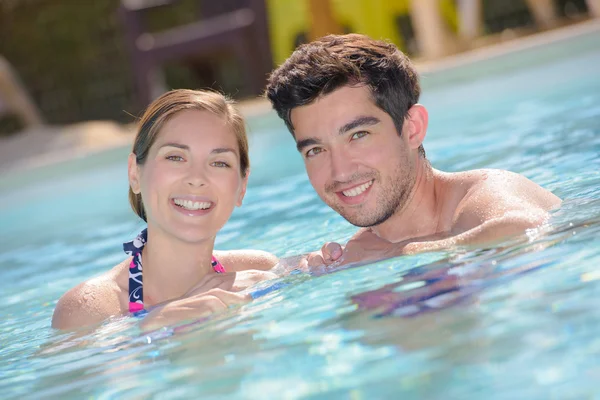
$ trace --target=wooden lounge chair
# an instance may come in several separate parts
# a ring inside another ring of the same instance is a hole
[[[151,9],[167,7],[178,0],[123,0],[120,9],[130,53],[137,95],[140,106],[144,107],[165,90],[161,69],[164,63],[187,59],[198,58],[210,59],[224,53],[232,54],[241,66],[240,70],[247,94],[258,95],[263,89],[267,75],[272,68],[272,61],[268,36],[266,11],[264,0],[208,0],[200,1],[201,18],[196,22],[157,32],[149,32],[143,22],[144,13]]]

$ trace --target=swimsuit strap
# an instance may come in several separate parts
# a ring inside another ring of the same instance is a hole
[[[211,258],[211,266],[212,266],[214,271],[218,273],[224,273],[226,272],[224,267],[213,255]]]
[[[123,245],[123,249],[126,254],[133,257],[129,266],[129,311],[133,313],[141,311],[144,309],[143,296],[143,280],[142,257],[142,252],[147,240],[147,229],[144,229],[133,241],[124,243]]]
[[[129,268],[129,311],[132,313],[136,313],[144,310],[143,293],[143,280],[142,257],[142,251],[147,241],[147,229],[144,229],[134,240],[123,244],[123,249],[126,254],[133,257],[132,258]],[[224,266],[213,256],[211,258],[211,265],[216,273],[226,273]]]

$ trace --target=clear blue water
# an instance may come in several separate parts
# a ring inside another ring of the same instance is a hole
[[[318,276],[297,275],[283,279],[290,284],[245,306],[192,325],[174,335],[165,330],[151,335],[141,334],[135,320],[124,318],[104,323],[98,330],[77,335],[49,329],[52,312],[58,298],[69,288],[123,260],[119,245],[142,228],[127,206],[126,148],[41,169],[0,178],[0,398],[134,398],[157,396],[161,398],[341,398],[348,399],[409,398],[567,399],[600,398],[600,209],[600,34],[594,34],[424,77],[423,103],[430,109],[430,130],[424,146],[435,168],[451,171],[485,167],[506,169],[522,173],[565,199],[563,207],[553,214],[553,230],[489,249],[404,257]],[[250,120],[253,173],[245,205],[237,211],[216,241],[219,248],[258,248],[286,256],[318,249],[324,241],[346,239],[355,230],[318,200],[306,178],[291,138],[273,114]]]

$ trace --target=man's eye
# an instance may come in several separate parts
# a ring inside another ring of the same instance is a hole
[[[166,159],[173,161],[184,161],[183,157],[176,155],[169,155],[171,156],[167,156]]]
[[[212,163],[213,166],[221,168],[228,168],[231,166],[225,162],[220,161],[216,161]]]
[[[312,157],[322,152],[322,149],[318,147],[316,147],[307,151],[306,154],[307,157]]]
[[[354,133],[351,138],[352,140],[359,139],[368,135],[368,132],[363,131],[359,131],[359,132]]]

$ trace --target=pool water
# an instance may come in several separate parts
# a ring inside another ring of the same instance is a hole
[[[161,330],[147,335],[140,332],[137,321],[128,317],[108,321],[92,332],[64,333],[49,328],[55,302],[70,287],[111,267],[124,258],[119,246],[142,228],[127,204],[126,148],[45,168],[0,178],[0,392],[2,398],[220,398],[333,398],[356,399],[395,398],[579,399],[600,397],[600,197],[600,34],[596,31],[571,39],[423,77],[423,102],[430,111],[430,129],[424,146],[434,167],[448,171],[482,168],[501,168],[524,174],[564,199],[563,207],[552,214],[552,227],[489,249],[421,254],[328,273],[300,274],[280,279],[287,284],[247,305],[192,324],[179,331]],[[282,257],[315,250],[327,240],[345,240],[356,230],[316,198],[290,136],[274,113],[250,120],[252,173],[247,197],[217,239],[217,248],[252,248],[268,250]]]

